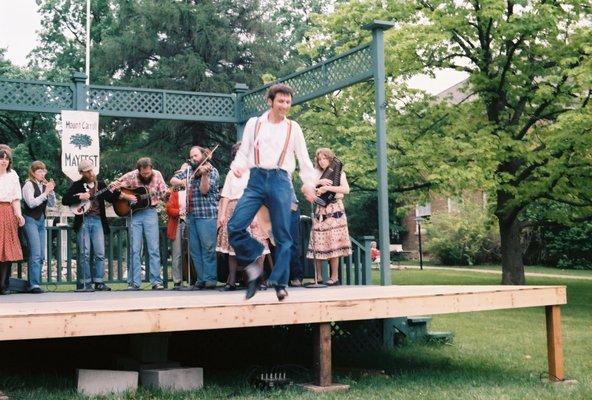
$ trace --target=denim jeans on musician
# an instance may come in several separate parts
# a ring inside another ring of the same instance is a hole
[[[212,286],[217,284],[217,268],[216,249],[217,227],[217,218],[197,218],[193,215],[189,215],[188,223],[190,248],[189,249],[191,257],[197,271],[197,285],[205,285]]]
[[[103,282],[104,274],[104,266],[105,250],[104,233],[100,217],[93,215],[85,215],[81,226],[77,233],[78,255],[78,260],[80,267],[78,281],[87,284],[92,281],[97,282]],[[91,249],[94,255],[92,273],[91,275],[90,261]]]
[[[292,237],[290,232],[291,212],[290,207],[292,195],[291,181],[286,170],[276,169],[268,170],[254,167],[250,172],[249,182],[242,197],[238,202],[233,215],[228,224],[229,240],[236,253],[237,263],[241,265],[246,265],[252,262],[263,253],[263,245],[251,236],[247,229],[262,204],[266,205],[269,209],[273,235],[275,240],[276,250],[275,266],[272,273],[268,279],[268,284],[273,285],[286,286],[288,282],[291,253]]]
[[[156,209],[152,207],[136,211],[131,214],[129,218],[130,233],[131,239],[131,270],[128,269],[128,283],[140,287],[141,281],[141,254],[143,238],[145,235],[150,267],[148,274],[151,285],[162,284],[159,242],[159,227],[158,214]]]
[[[25,222],[24,229],[28,244],[29,253],[28,260],[28,280],[30,288],[39,287],[41,282],[41,275],[43,263],[45,259],[46,236],[45,219],[44,215],[38,219],[25,215],[24,214]]]

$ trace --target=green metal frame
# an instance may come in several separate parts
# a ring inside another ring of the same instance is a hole
[[[241,113],[237,115],[238,123],[245,122],[248,118],[262,114],[268,107],[264,98],[267,90],[271,85],[281,82],[290,86],[294,91],[293,106],[327,94],[373,77],[372,64],[373,66],[372,44],[366,44],[357,47],[343,54],[303,70],[282,78],[277,81],[239,95],[237,100],[241,106]]]
[[[249,117],[259,114],[267,108],[264,96],[270,84],[251,90],[243,84],[237,84],[233,94],[205,93],[109,86],[85,85],[86,76],[78,71],[72,74],[72,83],[61,83],[0,78],[0,110],[32,112],[59,113],[65,109],[98,111],[102,116],[217,122],[236,124],[238,138],[242,135],[244,124]],[[379,246],[383,251],[380,264],[382,285],[390,284],[389,234],[387,165],[385,80],[383,31],[392,28],[393,22],[374,21],[364,27],[372,32],[372,42],[357,47],[345,53],[278,80],[291,86],[295,92],[293,104],[299,104],[365,80],[373,79],[375,84],[375,98],[378,164]],[[364,279],[355,278],[355,282],[371,283],[368,271],[364,270]]]

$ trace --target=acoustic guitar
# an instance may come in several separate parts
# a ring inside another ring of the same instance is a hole
[[[130,213],[147,208],[151,205],[151,196],[159,196],[164,193],[169,193],[168,190],[163,192],[157,191],[149,192],[147,188],[142,187],[132,189],[128,188],[120,188],[121,193],[136,196],[136,202],[131,202],[126,199],[118,199],[113,202],[113,208],[116,214],[120,217],[127,217]]]

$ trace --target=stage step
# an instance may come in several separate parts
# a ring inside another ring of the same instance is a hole
[[[454,334],[453,332],[443,331],[435,331],[431,332],[428,332],[426,340],[431,343],[445,344],[449,344],[453,342]]]
[[[408,317],[393,318],[393,325],[397,333],[395,335],[395,343],[399,344],[405,341],[418,342],[451,343],[454,336],[452,332],[428,332],[428,325],[432,318],[428,316],[412,316]]]

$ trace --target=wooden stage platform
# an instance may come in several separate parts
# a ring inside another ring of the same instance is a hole
[[[566,290],[564,286],[340,286],[321,289],[290,288],[288,297],[282,302],[278,301],[273,290],[262,291],[249,301],[244,300],[244,292],[193,291],[189,292],[161,291],[72,293],[20,294],[0,297],[0,340],[9,340],[184,331],[312,323],[319,325],[318,348],[321,359],[329,355],[329,383],[330,379],[330,322],[377,319],[415,315],[431,315],[542,306],[546,307],[550,375],[563,380],[563,373],[559,306],[566,303]]]

